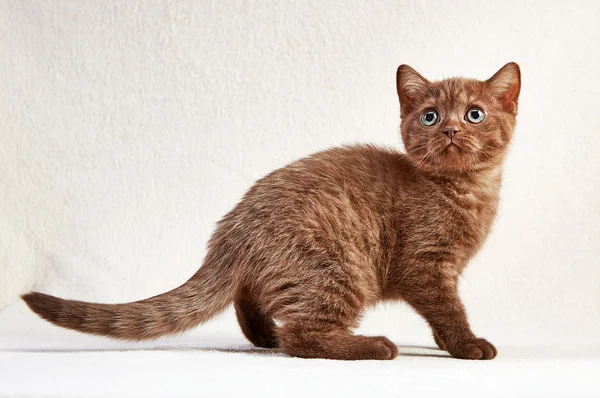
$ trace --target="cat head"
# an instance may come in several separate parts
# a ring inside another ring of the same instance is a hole
[[[458,173],[484,169],[500,165],[506,152],[515,127],[520,86],[520,70],[517,64],[512,62],[507,64],[489,79],[484,81],[461,78],[452,78],[435,82],[430,82],[408,65],[401,65],[397,72],[397,89],[400,102],[401,116],[401,134],[409,159],[415,167],[432,172],[443,173]]]

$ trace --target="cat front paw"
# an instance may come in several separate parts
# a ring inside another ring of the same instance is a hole
[[[478,360],[489,360],[494,358],[497,354],[497,350],[491,343],[484,339],[480,338],[479,339],[471,340],[459,343],[447,350],[453,357],[461,359]]]

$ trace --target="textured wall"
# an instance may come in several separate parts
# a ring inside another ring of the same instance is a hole
[[[431,79],[460,75],[486,79],[507,61],[519,61],[524,76],[518,128],[507,164],[500,215],[488,243],[465,274],[462,290],[474,328],[494,341],[508,343],[596,341],[600,335],[600,266],[599,255],[600,195],[600,119],[598,113],[600,82],[598,2],[518,1],[232,1],[49,1],[0,1],[0,184],[4,217],[18,218],[23,237],[2,223],[0,284],[11,287],[0,291],[0,304],[14,298],[14,290],[27,289],[36,277],[38,289],[67,297],[112,302],[137,299],[164,291],[186,280],[201,263],[213,225],[258,177],[297,158],[326,147],[352,142],[400,145],[395,70],[399,63],[409,63]],[[368,315],[363,328],[398,339],[429,336],[421,319],[400,305],[389,305]],[[231,312],[217,321],[219,328],[236,328]],[[28,316],[3,313],[0,323]],[[35,264],[43,264],[45,273],[37,272]]]

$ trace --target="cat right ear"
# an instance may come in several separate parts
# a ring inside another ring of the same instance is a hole
[[[519,65],[514,62],[510,62],[505,65],[489,79],[486,82],[500,102],[503,109],[507,112],[516,114],[521,84],[520,70]]]
[[[400,103],[402,117],[411,112],[414,108],[419,100],[423,98],[426,93],[427,88],[430,82],[410,66],[403,64],[398,67],[396,79],[397,87],[397,91]]]

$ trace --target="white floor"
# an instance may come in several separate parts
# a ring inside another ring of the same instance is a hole
[[[137,344],[111,341],[61,330],[28,318],[28,322],[0,322],[0,397],[75,397],[84,396],[107,397],[255,397],[281,396],[286,397],[387,397],[391,396],[416,397],[600,397],[600,347],[565,346],[545,347],[513,347],[499,346],[499,357],[492,361],[464,361],[448,358],[445,353],[431,347],[410,345],[398,342],[401,355],[394,361],[376,361],[348,362],[289,358],[275,351],[253,349],[240,335],[233,332],[226,334],[210,329],[201,329],[191,335],[170,338],[151,343]]]

